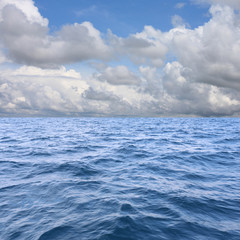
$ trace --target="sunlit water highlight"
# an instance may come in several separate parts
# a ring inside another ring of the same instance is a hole
[[[61,239],[86,240],[135,240],[188,239],[195,240],[217,239],[240,239],[240,119],[206,118],[83,118],[76,119],[69,118],[1,118],[0,123],[0,240],[18,239],[55,240]]]

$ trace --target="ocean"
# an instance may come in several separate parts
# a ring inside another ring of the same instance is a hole
[[[0,240],[22,239],[27,240],[173,240],[240,240],[240,118],[234,118],[0,118]]]

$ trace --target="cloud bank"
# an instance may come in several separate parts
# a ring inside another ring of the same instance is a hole
[[[193,3],[202,4],[208,4],[212,5],[216,4],[214,5],[218,4],[223,5],[221,6],[227,5],[231,7],[236,9],[240,9],[240,4],[239,0],[192,0]]]
[[[26,13],[15,5],[8,4],[1,9],[0,31],[1,35],[0,39],[8,51],[10,58],[14,61],[21,64],[33,65],[39,67],[49,68],[58,66],[62,64],[66,64],[91,59],[107,59],[110,55],[110,49],[103,41],[98,30],[94,28],[90,22],[84,22],[80,24],[76,23],[72,25],[64,25],[61,30],[50,36],[47,22],[43,18],[41,22],[36,16],[37,21],[34,21],[33,17],[29,19]]]
[[[63,26],[59,31],[49,34],[48,20],[43,18],[31,0],[3,0],[0,4],[0,63],[9,62],[21,64],[18,68],[11,68],[1,67],[0,76],[0,116],[180,116],[240,116],[240,17],[237,10],[240,6],[238,1],[226,1],[222,0],[202,1],[211,4],[209,11],[211,19],[203,25],[192,30],[179,15],[172,16],[173,28],[167,32],[163,32],[150,26],[145,26],[142,31],[123,38],[109,31],[104,37],[90,22],[77,23]],[[94,71],[83,77],[78,71],[64,66],[64,64],[91,61],[93,66],[98,66]]]

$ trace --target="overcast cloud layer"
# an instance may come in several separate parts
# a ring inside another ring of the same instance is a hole
[[[180,16],[176,15],[172,18],[173,28],[167,32],[163,32],[150,26],[145,26],[142,31],[123,38],[116,35],[109,30],[108,34],[104,36],[89,22],[78,23],[63,26],[58,32],[49,33],[48,20],[43,18],[31,0],[1,0],[0,5],[0,64],[8,62],[8,67],[1,67],[0,72],[0,116],[180,116],[240,116],[240,17],[238,11],[240,5],[238,0],[201,0],[197,2],[210,4],[209,12],[211,16],[209,21],[195,29],[191,29]],[[65,64],[81,62],[91,62],[91,66],[95,66],[95,70],[84,77],[77,70],[64,68]],[[18,68],[9,67],[13,63],[21,64]],[[178,8],[185,7],[179,3]]]

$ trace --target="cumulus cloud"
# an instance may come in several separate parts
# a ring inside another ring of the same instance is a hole
[[[213,5],[215,4],[216,6],[216,4],[227,5],[231,7],[236,9],[240,9],[240,1],[238,0],[192,0],[193,3],[203,4],[207,4],[205,3]]]
[[[126,66],[124,66],[120,65],[122,66],[112,67],[107,67],[102,74],[99,75],[98,78],[101,81],[106,81],[111,84],[116,85],[136,85],[140,84],[140,79],[130,71],[129,70]]]
[[[87,83],[82,80],[80,74],[73,70],[67,70],[63,67],[59,69],[51,70],[45,70],[34,67],[23,66],[13,71],[9,70],[1,71],[0,78],[0,103],[1,115],[9,115],[13,114],[18,115],[67,115],[73,112],[81,111],[82,109],[80,102],[80,96],[88,87]]]
[[[162,33],[160,30],[156,31],[153,27],[149,26],[145,26],[143,31],[132,35],[127,38],[121,38],[115,35],[110,32],[109,35],[111,45],[115,48],[118,54],[123,55],[127,55],[134,63],[139,64],[151,64],[155,66],[160,67],[163,65],[168,49],[164,42],[161,39]]]
[[[173,42],[173,47],[176,55],[180,63],[189,70],[189,76],[193,81],[205,83],[219,87],[231,88],[240,90],[240,43],[240,34],[239,15],[236,14],[233,9],[227,6],[222,7],[218,5],[213,5],[210,10],[212,16],[211,20],[204,25],[192,30],[188,29],[172,30]]]
[[[159,74],[156,68],[140,66],[138,74],[142,82],[136,85],[122,84],[117,84],[106,81],[102,81],[101,76],[106,72],[91,75],[88,79],[83,79],[81,75],[73,69],[67,70],[63,67],[59,69],[42,69],[34,67],[23,66],[14,71],[10,70],[2,71],[0,75],[0,102],[1,116],[7,116],[11,115],[16,116],[110,116],[166,116],[183,115],[210,116],[238,115],[240,109],[240,102],[239,91],[235,90],[229,90],[211,85],[192,81],[188,74],[188,70],[178,62],[173,62],[167,64],[164,68],[164,74]],[[117,79],[118,73],[115,68],[112,68],[111,76]]]
[[[170,116],[183,115],[206,116],[240,116],[240,15],[232,6],[238,7],[238,1],[211,1],[212,5],[209,10],[211,16],[210,20],[203,25],[193,29],[187,26],[179,15],[172,17],[174,28],[167,32],[163,32],[150,26],[145,26],[143,30],[126,38],[120,37],[109,32],[109,41],[108,46],[101,37],[101,33],[88,22],[64,26],[57,32],[50,36],[47,21],[41,17],[31,0],[23,0],[31,3],[29,8],[18,6],[18,1],[2,0],[0,7],[0,38],[11,59],[16,62],[26,64],[14,70],[3,69],[0,73],[0,116],[18,115],[49,116],[67,115],[72,116]],[[101,59],[90,66],[95,66],[94,72],[83,78],[80,73],[73,69],[67,69],[61,65],[66,63],[83,61],[90,59]],[[120,60],[118,65],[113,67],[103,60],[107,59],[111,53],[115,51],[115,61]],[[127,57],[136,65],[134,71],[122,61],[121,57]],[[0,60],[5,61],[5,55],[0,53]]]
[[[43,26],[47,26],[48,25],[48,21],[47,19],[42,17],[38,10],[38,8],[34,6],[34,2],[31,0],[1,0],[0,5],[0,21],[3,21],[2,10],[5,6],[10,5],[16,6],[19,9],[24,13],[28,21],[32,23],[37,23]]]
[[[96,116],[126,116],[139,115],[139,112],[136,112],[136,108],[127,101],[120,97],[112,91],[109,91],[105,89],[104,91],[98,90],[91,87],[89,89],[84,92],[83,96],[85,113],[91,114]]]
[[[236,95],[238,91],[229,91],[223,88],[219,88],[215,86],[198,82],[194,82],[189,75],[189,70],[184,67],[178,62],[173,62],[166,65],[164,69],[165,73],[163,80],[164,89],[168,95],[168,99],[171,99],[171,107],[170,111],[173,113],[184,114],[190,114],[204,116],[217,116],[232,115],[238,113],[240,109],[240,97]]]
[[[8,51],[9,57],[18,63],[44,67],[55,67],[59,65],[69,63],[91,59],[105,59],[109,57],[110,53],[110,49],[104,42],[99,31],[93,27],[92,23],[86,22],[80,24],[76,23],[72,25],[65,25],[60,31],[56,32],[52,35],[47,34],[49,30],[45,22],[34,21],[34,17],[30,22],[25,12],[13,5],[8,4],[2,8],[1,12],[2,14],[2,19],[0,22],[0,39]]]
[[[0,71],[0,115],[5,116],[87,116],[138,115],[142,114],[139,108],[142,96],[136,90],[125,85],[113,85],[112,83],[102,82],[95,73],[87,79],[83,79],[79,73],[72,69],[68,70],[63,67],[56,69],[43,69],[35,67],[23,66],[13,71],[11,70]]]

